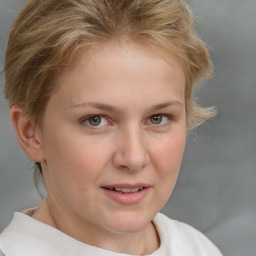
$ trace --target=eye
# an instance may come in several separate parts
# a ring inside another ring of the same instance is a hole
[[[159,114],[155,115],[154,115],[150,117],[150,122],[153,124],[160,124],[162,122],[163,116]]]
[[[86,126],[95,127],[102,127],[107,125],[108,123],[107,119],[104,117],[100,115],[93,115],[83,118],[82,123],[85,123]]]
[[[155,125],[164,125],[168,124],[171,120],[171,117],[169,115],[161,114],[155,114],[151,116],[150,116],[148,121],[147,122],[147,123]]]

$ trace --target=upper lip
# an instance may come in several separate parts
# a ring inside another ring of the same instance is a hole
[[[144,183],[139,183],[131,184],[127,183],[123,183],[121,184],[117,184],[105,185],[101,187],[104,188],[131,188],[129,189],[142,187],[144,188],[151,187],[151,185]]]

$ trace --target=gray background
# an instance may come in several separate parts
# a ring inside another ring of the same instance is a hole
[[[215,119],[188,136],[187,146],[180,176],[175,190],[172,197],[163,211],[173,218],[184,221],[204,232],[221,250],[225,256],[256,256],[256,117],[255,112],[256,100],[256,0],[190,0],[189,2],[197,15],[197,30],[202,39],[207,42],[210,47],[216,70],[216,75],[211,81],[205,82],[198,92],[198,96],[202,105],[207,106],[217,106],[219,114]],[[0,101],[0,231],[4,228],[11,219],[14,211],[19,210],[33,206],[41,200],[33,185],[32,172],[32,165],[18,146],[9,120],[7,103],[1,94]],[[4,56],[9,28],[25,0],[0,0],[0,68],[3,68]],[[1,76],[1,84],[3,84],[3,76]]]

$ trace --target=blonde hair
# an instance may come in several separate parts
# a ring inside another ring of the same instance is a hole
[[[187,129],[193,129],[215,115],[214,108],[200,108],[193,97],[194,86],[203,78],[209,77],[212,73],[212,65],[206,46],[198,37],[194,29],[194,18],[190,9],[184,0],[49,0],[29,0],[14,23],[9,39],[4,70],[5,74],[5,94],[10,106],[17,105],[22,106],[26,112],[36,123],[40,123],[47,101],[57,88],[57,79],[70,64],[72,59],[81,48],[90,47],[96,44],[113,40],[128,40],[134,42],[139,42],[156,47],[165,51],[176,54],[183,65],[186,78],[186,103]]]

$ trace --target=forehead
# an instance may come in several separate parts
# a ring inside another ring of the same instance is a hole
[[[171,70],[181,77],[184,77],[184,70],[180,59],[173,54],[164,52],[162,49],[148,45],[139,43],[123,43],[120,41],[112,41],[105,43],[99,43],[90,48],[83,48],[79,50],[64,73],[61,77],[62,81],[69,78],[74,73],[84,72],[86,70],[87,75],[93,74],[97,72],[102,75],[106,75],[115,73],[119,75],[125,72],[136,75],[136,73],[146,73],[151,69],[157,71],[152,73],[158,73],[162,78],[166,78],[166,74]]]
[[[65,90],[71,101],[83,101],[84,97],[102,97],[106,99],[111,95],[117,98],[135,95],[143,91],[145,96],[154,90],[159,88],[159,93],[166,87],[172,87],[175,83],[175,92],[176,96],[183,100],[184,94],[185,78],[182,66],[178,58],[173,55],[168,56],[168,58],[164,58],[163,53],[144,45],[138,44],[122,44],[118,42],[108,42],[110,43],[101,44],[89,49],[81,49],[78,53],[69,69],[60,77],[58,85],[64,97]],[[155,95],[157,98],[157,89]]]

